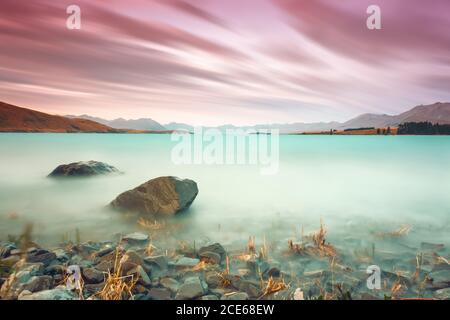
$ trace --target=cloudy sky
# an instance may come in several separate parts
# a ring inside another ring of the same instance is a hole
[[[150,117],[163,123],[174,121],[202,125],[345,120],[364,112],[399,113],[416,105],[450,100],[450,1],[446,0],[266,0],[129,0],[125,1],[65,0],[0,0],[0,100],[55,114],[88,114],[109,119],[120,117],[129,118]],[[67,30],[66,25],[66,6],[76,3],[81,9],[81,30]],[[382,30],[368,30],[366,26],[367,8],[371,3],[381,7]]]

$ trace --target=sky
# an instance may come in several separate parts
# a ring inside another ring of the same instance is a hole
[[[450,1],[446,0],[244,0],[97,0],[0,0],[0,101],[54,114],[75,115],[87,114],[107,119],[148,117],[162,123],[181,122],[198,125],[277,123],[332,121],[344,121],[365,112],[396,114],[418,105],[450,100]],[[73,3],[81,8],[81,30],[71,30],[66,27],[66,8]],[[381,30],[369,30],[366,25],[368,5],[379,5],[381,12]]]

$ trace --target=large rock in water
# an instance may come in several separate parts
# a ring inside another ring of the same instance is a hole
[[[187,179],[181,179],[171,176],[160,177],[150,180],[134,189],[125,192],[119,195],[115,200],[110,203],[112,207],[120,210],[156,216],[166,216],[173,215],[188,208],[197,196],[198,192],[198,188],[195,181]]]
[[[82,177],[98,175],[103,175],[115,173],[120,173],[118,169],[108,164],[102,162],[92,161],[83,161],[60,165],[52,171],[49,175],[49,177]]]

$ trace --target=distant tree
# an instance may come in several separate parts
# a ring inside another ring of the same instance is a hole
[[[391,133],[391,129],[388,125],[386,133],[388,135],[392,134]]]
[[[377,130],[377,135],[380,135],[381,133],[381,131],[379,127]]]
[[[397,134],[402,135],[408,135],[406,134],[413,135],[450,135],[450,124],[433,124],[429,122],[408,122],[399,125]]]

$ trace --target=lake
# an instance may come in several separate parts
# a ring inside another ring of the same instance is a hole
[[[77,229],[83,240],[106,240],[116,233],[133,231],[139,228],[133,219],[109,210],[106,205],[122,192],[158,176],[173,175],[194,180],[198,183],[199,195],[189,210],[180,215],[179,221],[183,226],[176,236],[180,239],[206,241],[210,239],[229,243],[246,240],[250,236],[286,239],[299,233],[303,228],[305,232],[317,230],[321,219],[327,227],[329,240],[342,245],[351,238],[357,238],[361,245],[373,232],[394,230],[405,224],[413,228],[403,243],[416,246],[422,241],[450,244],[450,136],[326,136],[288,135],[280,136],[280,158],[278,175],[261,175],[258,167],[250,165],[177,165],[171,161],[171,151],[175,144],[168,135],[134,134],[81,134],[1,133],[0,140],[0,240],[20,233],[26,223],[33,223],[36,240],[50,243],[73,237]],[[95,160],[109,163],[125,173],[118,176],[68,180],[54,180],[46,177],[57,165],[82,160]]]

